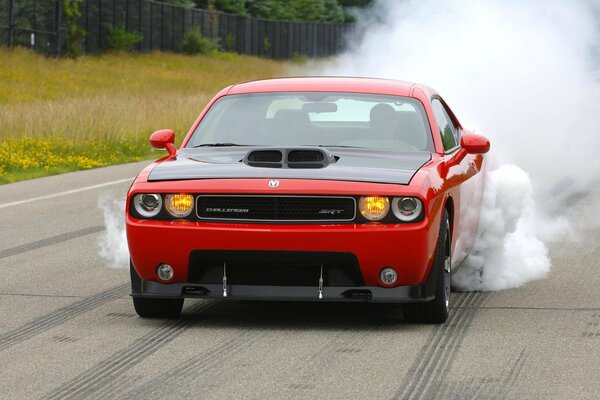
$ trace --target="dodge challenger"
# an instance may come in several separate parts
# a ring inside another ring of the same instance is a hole
[[[177,317],[186,298],[399,303],[408,322],[443,323],[449,315],[450,277],[472,249],[478,224],[484,181],[484,155],[490,148],[488,139],[465,130],[442,97],[428,86],[392,80],[336,77],[305,77],[263,80],[232,85],[220,91],[205,107],[177,149],[173,130],[162,129],[149,136],[152,147],[167,151],[167,155],[143,169],[129,189],[126,205],[126,229],[129,250],[132,294],[135,311],[142,317]]]

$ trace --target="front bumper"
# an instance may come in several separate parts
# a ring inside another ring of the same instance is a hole
[[[266,251],[331,252],[350,253],[356,256],[365,287],[387,289],[379,282],[379,273],[383,267],[392,267],[397,271],[399,277],[394,287],[419,286],[425,283],[433,260],[439,229],[431,218],[415,224],[381,224],[295,225],[210,223],[183,221],[160,221],[138,220],[128,215],[126,227],[131,260],[141,281],[158,281],[155,270],[160,263],[167,263],[174,268],[174,278],[169,284],[184,284],[190,282],[189,275],[190,257],[193,252],[199,250],[244,251]],[[344,292],[331,288],[336,293]]]
[[[393,303],[421,302],[432,300],[434,296],[436,274],[431,274],[425,284],[416,286],[400,286],[392,288],[372,287],[323,287],[321,297],[317,286],[268,286],[228,285],[181,283],[163,284],[151,281],[142,281],[139,286],[130,294],[134,297],[155,298],[215,298],[235,300],[308,301],[349,302],[370,302]]]

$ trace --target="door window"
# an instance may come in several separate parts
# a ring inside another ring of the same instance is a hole
[[[436,119],[438,123],[443,145],[444,150],[449,150],[454,148],[458,146],[459,140],[458,133],[458,129],[453,125],[452,121],[440,100],[434,99],[432,102],[432,106]]]

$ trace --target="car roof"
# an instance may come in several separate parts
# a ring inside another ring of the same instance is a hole
[[[336,92],[344,92],[395,95],[413,97],[414,88],[421,88],[427,95],[435,92],[428,87],[410,82],[387,79],[352,77],[331,77],[321,76],[319,77],[301,77],[268,79],[248,82],[232,85],[227,92],[226,95],[239,94],[274,92],[311,92],[315,91]]]

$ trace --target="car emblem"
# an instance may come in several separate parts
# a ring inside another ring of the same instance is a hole
[[[334,209],[323,209],[318,212],[319,214],[323,214],[338,215],[344,212],[344,210]]]
[[[278,187],[280,183],[278,180],[271,180],[268,182],[268,186],[272,188]]]

